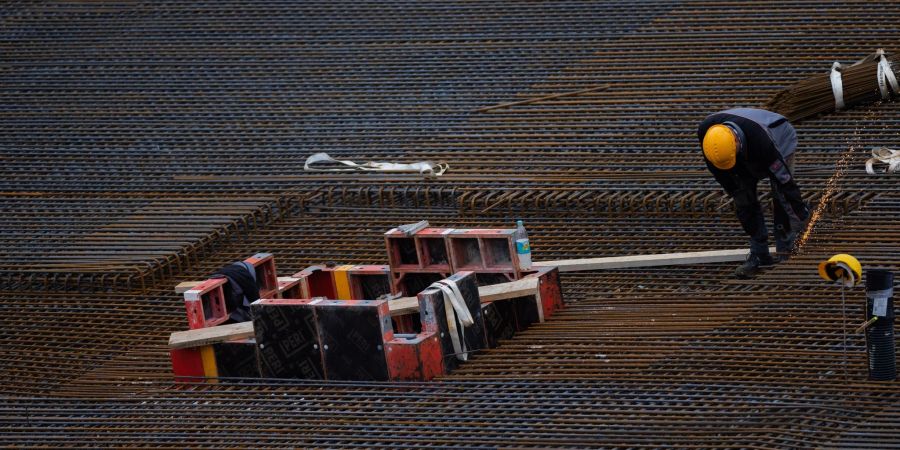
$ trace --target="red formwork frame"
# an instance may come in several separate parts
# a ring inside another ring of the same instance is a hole
[[[454,271],[450,263],[450,250],[445,236],[454,230],[447,228],[425,228],[412,235],[408,235],[396,229],[392,229],[385,234],[385,239],[390,270],[391,288],[393,293],[403,293],[407,295],[416,295],[418,292],[405,292],[404,281],[409,274],[437,274],[444,278],[450,276]],[[404,260],[402,254],[409,254],[411,249],[415,255],[414,261]],[[440,263],[437,259],[442,256],[445,261]]]
[[[390,285],[390,266],[386,265],[357,265],[350,267],[347,271],[348,279],[350,287],[351,300],[374,300],[377,298],[367,298],[364,293],[363,280],[364,277],[382,277]],[[386,295],[392,292],[385,292]]]
[[[515,246],[515,229],[456,229],[446,235],[451,257],[450,261],[454,273],[462,271],[473,271],[477,273],[496,273],[506,275],[510,281],[521,278],[521,272]]]
[[[523,278],[538,278],[538,290],[542,311],[541,321],[545,320],[564,307],[564,303],[559,276],[559,271],[557,267],[538,267],[532,273],[526,272],[526,274]]]
[[[226,278],[206,279],[183,294],[187,313],[188,324],[190,329],[204,328],[221,324],[227,320],[228,316],[223,287],[228,282]]]
[[[278,285],[279,297],[285,299],[298,298],[302,298],[301,279],[293,277],[278,277]]]
[[[454,231],[450,228],[425,228],[409,236],[395,228],[385,233],[385,237],[389,263],[392,269],[400,271],[409,270],[417,272],[430,271],[434,273],[444,273],[452,270],[449,263],[449,250],[446,246],[446,235]],[[402,255],[404,245],[409,250],[413,250],[415,254],[415,261],[404,261]],[[428,242],[439,242],[439,245],[431,246]],[[443,263],[435,259],[442,257],[446,258]],[[432,254],[439,251],[440,255]]]
[[[244,260],[245,263],[249,263],[255,268],[257,283],[259,287],[259,298],[279,298],[279,293],[276,269],[274,257],[271,253],[258,253]]]
[[[427,381],[444,374],[443,363],[443,356],[440,341],[434,331],[426,331],[415,335],[395,334],[393,339],[385,343],[386,354],[391,380],[400,381]]]
[[[395,228],[385,233],[385,239],[389,262],[392,293],[410,296],[417,295],[417,289],[409,288],[411,277],[418,275],[438,276],[441,280],[461,271],[471,271],[481,274],[497,274],[509,281],[520,279],[524,275],[519,267],[519,261],[515,246],[515,229],[470,229],[432,228],[428,227],[410,235]],[[417,314],[394,317],[395,326],[399,332],[409,333],[416,329],[413,324],[417,319]]]
[[[327,270],[325,266],[311,266],[292,275],[293,278],[300,279],[300,297],[305,299],[320,297],[334,299],[336,296],[332,272]]]
[[[515,229],[473,229],[425,228],[411,235],[393,229],[384,234],[391,273],[392,292],[414,295],[418,292],[406,292],[404,281],[411,274],[438,274],[444,278],[460,271],[472,271],[483,274],[490,273],[501,274],[511,281],[522,277],[515,245]],[[433,252],[441,253],[436,258]]]
[[[362,281],[364,277],[376,276],[377,277],[384,277],[385,281],[389,283],[389,271],[388,266],[380,265],[341,265],[337,266],[323,268],[322,272],[329,274],[332,285],[332,296],[326,296],[330,299],[343,300],[375,300],[379,296],[369,296],[365,295]],[[387,291],[382,294],[388,294],[391,292]]]
[[[334,267],[312,266],[294,274],[291,278],[297,280],[300,286],[299,291],[301,298],[323,297],[329,299],[339,299],[339,292],[343,292],[348,297],[341,300],[373,300],[377,298],[368,298],[364,294],[363,277],[384,277],[385,282],[390,283],[390,270],[388,265],[344,265]],[[340,287],[337,283],[342,283]]]
[[[206,376],[204,368],[200,348],[183,348],[181,349],[170,349],[170,356],[172,364],[172,369],[176,382],[188,382],[195,381]]]

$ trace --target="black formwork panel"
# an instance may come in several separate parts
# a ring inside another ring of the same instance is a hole
[[[537,301],[536,296],[525,296],[507,300],[511,304],[515,314],[517,331],[525,331],[531,324],[540,322],[540,314],[539,310],[540,306]]]
[[[212,344],[218,371],[218,377],[258,378],[260,374],[257,358],[256,343],[255,339],[247,339],[245,340],[224,342]]]
[[[459,366],[459,359],[454,355],[455,351],[447,322],[447,313],[443,299],[443,293],[439,290],[434,288],[430,288],[419,293],[418,296],[423,331],[433,332],[439,337],[443,356],[444,373],[450,373]]]
[[[506,301],[497,301],[485,305],[482,309],[487,343],[489,348],[496,348],[499,344],[499,340],[510,339],[515,335],[517,330],[514,310],[512,302]]]
[[[436,288],[430,288],[418,294],[421,316],[424,330],[434,332],[439,336],[444,357],[444,368],[447,373],[458,367],[459,363],[456,354],[447,317],[448,312],[444,302],[443,292]],[[457,335],[465,342],[468,352],[478,351],[488,346],[488,339],[483,319],[480,297],[475,272],[465,271],[454,274],[446,279],[456,283],[474,322],[472,325],[461,329],[457,327]]]
[[[260,376],[268,378],[326,379],[317,327],[315,306],[311,304],[314,300],[260,300],[251,305],[257,348],[257,354]]]
[[[470,351],[477,351],[483,349],[487,346],[487,342],[479,292],[475,274],[471,272],[459,272],[446,278],[456,283],[463,297],[474,322],[471,326],[464,328],[464,336],[466,340],[466,345]]]
[[[393,339],[393,332],[387,300],[325,300],[315,305],[319,336],[324,351],[323,356],[326,375],[329,380],[387,381],[390,377],[385,356],[384,343]]]

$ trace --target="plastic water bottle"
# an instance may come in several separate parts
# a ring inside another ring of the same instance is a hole
[[[516,250],[518,258],[520,270],[526,270],[530,269],[532,264],[530,243],[522,220],[518,220],[515,235]]]

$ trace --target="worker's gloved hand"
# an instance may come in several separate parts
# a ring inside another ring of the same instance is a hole
[[[809,220],[811,215],[811,211],[808,202],[801,201],[797,207],[794,208],[799,218],[805,223]]]
[[[794,212],[796,213],[796,217],[790,217],[791,225],[791,230],[796,233],[801,233],[805,231],[811,217],[811,211],[807,202],[801,201],[794,208]]]

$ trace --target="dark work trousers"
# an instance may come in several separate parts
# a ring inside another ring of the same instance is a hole
[[[785,240],[789,234],[793,231],[799,232],[799,229],[795,230],[792,228],[796,228],[801,225],[786,212],[784,205],[789,203],[777,182],[775,181],[774,177],[769,177],[774,216],[773,220],[775,228],[774,234],[776,242]],[[794,156],[793,153],[784,159],[793,179],[794,165]],[[779,251],[790,250],[778,248]]]
[[[757,193],[758,180],[751,178],[740,179],[740,189],[734,193],[735,210],[738,218],[744,230],[750,237],[750,252],[759,255],[765,255],[769,253],[768,246],[768,232],[765,219]],[[775,235],[776,241],[784,241],[792,230],[791,217],[785,210],[784,203],[787,201],[777,182],[770,176],[771,193],[774,215]],[[785,163],[793,176],[794,160],[794,154],[785,158]]]

